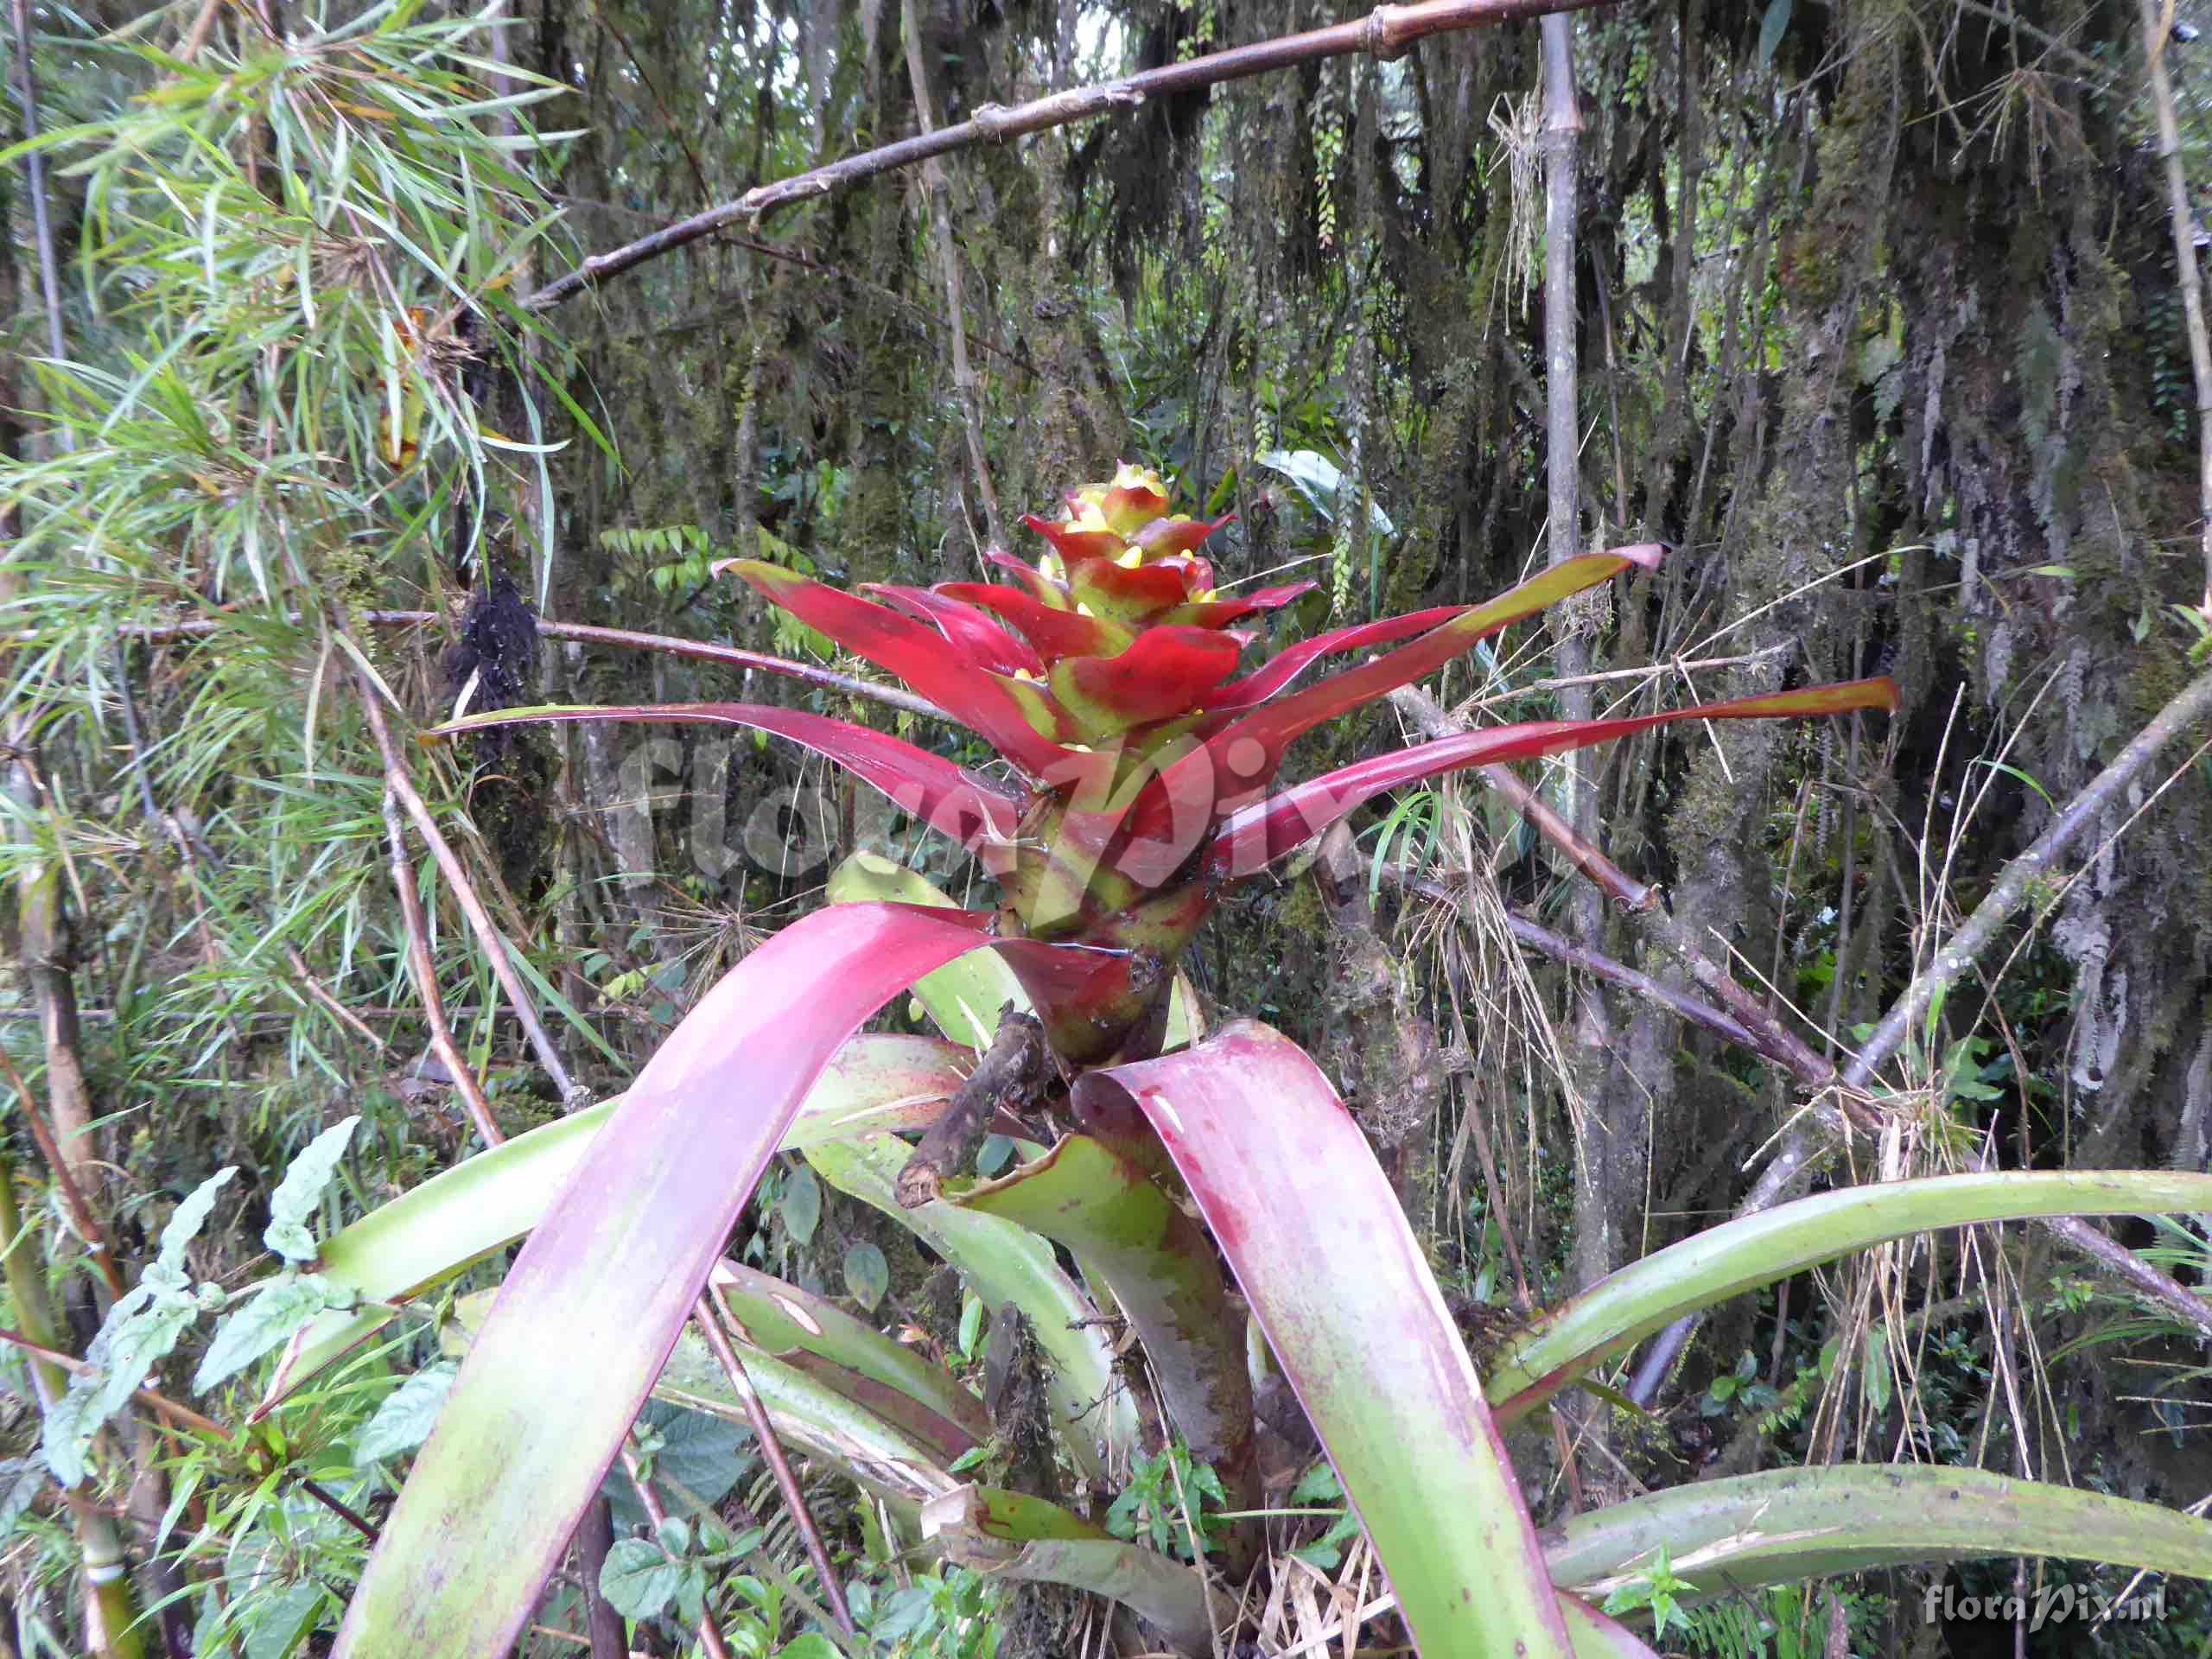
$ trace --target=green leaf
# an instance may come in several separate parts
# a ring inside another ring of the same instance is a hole
[[[778,1650],[778,1659],[841,1659],[838,1650],[828,1638],[817,1633],[807,1633],[785,1644]]]
[[[1763,16],[1757,49],[1758,61],[1762,69],[1770,67],[1788,28],[1793,11],[1793,0],[1770,0]]]
[[[964,1297],[958,1330],[959,1351],[964,1357],[972,1358],[976,1356],[982,1326],[984,1304],[979,1297],[969,1292]]]
[[[158,1260],[161,1265],[180,1274],[185,1271],[185,1251],[211,1214],[216,1196],[237,1172],[235,1166],[225,1166],[201,1184],[178,1205],[162,1232]]]
[[[453,1363],[440,1363],[410,1375],[382,1403],[376,1413],[354,1437],[354,1454],[362,1463],[374,1462],[414,1450],[428,1438],[452,1388],[459,1367]]]
[[[357,1114],[319,1134],[295,1159],[270,1198],[271,1221],[264,1234],[264,1243],[289,1262],[301,1264],[315,1261],[319,1249],[307,1224],[319,1212],[321,1199],[359,1120]]]
[[[779,1206],[779,1212],[793,1242],[803,1247],[810,1242],[819,1223],[822,1200],[819,1183],[810,1168],[803,1166],[791,1176]]]
[[[1288,1502],[1294,1506],[1338,1503],[1344,1501],[1344,1492],[1335,1471],[1326,1459],[1318,1461],[1301,1477],[1290,1493]]]
[[[863,1242],[852,1245],[846,1253],[843,1264],[844,1276],[849,1294],[867,1311],[874,1313],[890,1286],[888,1264],[880,1249],[872,1243]]]
[[[639,1427],[659,1439],[652,1469],[707,1503],[717,1503],[734,1487],[753,1461],[747,1449],[749,1432],[712,1414],[655,1401],[649,1402],[639,1417]],[[608,1472],[604,1489],[619,1526],[644,1525],[649,1518],[624,1469],[619,1465]]]
[[[1888,1361],[1886,1332],[1878,1326],[1868,1333],[1862,1363],[1862,1376],[1869,1403],[1878,1414],[1886,1412],[1892,1398],[1892,1376]]]
[[[283,1275],[271,1281],[224,1320],[194,1377],[194,1388],[200,1393],[211,1389],[283,1344],[304,1325],[346,1295],[318,1274]]]
[[[635,1538],[618,1540],[608,1550],[600,1577],[600,1594],[618,1611],[634,1621],[657,1616],[671,1605],[682,1583],[682,1565],[671,1560],[655,1541]]]
[[[12,1535],[18,1522],[45,1484],[49,1471],[44,1463],[35,1458],[19,1458],[0,1462],[0,1483],[5,1483],[4,1495],[0,1495],[0,1540]]]

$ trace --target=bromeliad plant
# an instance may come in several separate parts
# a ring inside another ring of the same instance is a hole
[[[1064,1460],[1080,1497],[1127,1471],[1142,1431],[1084,1287],[1060,1268],[1046,1238],[1066,1248],[1137,1331],[1167,1419],[1239,1510],[1251,1509],[1253,1395],[1243,1309],[1229,1294],[1223,1261],[1327,1451],[1421,1650],[1434,1656],[1649,1651],[1561,1586],[1632,1572],[1634,1526],[1579,1545],[1583,1577],[1560,1576],[1533,1528],[1497,1427],[1698,1297],[1708,1300],[1903,1230],[2050,1208],[2212,1208],[2212,1181],[2173,1175],[2104,1185],[1879,1193],[1789,1228],[1775,1211],[1727,1251],[1720,1229],[1687,1266],[1654,1258],[1539,1327],[1486,1389],[1447,1316],[1425,1257],[1363,1138],[1313,1061],[1277,1033],[1245,1021],[1162,1056],[1179,957],[1222,896],[1389,787],[1459,768],[1566,750],[1675,720],[1789,717],[1895,706],[1882,679],[1623,720],[1512,725],[1389,753],[1296,785],[1278,782],[1298,736],[1439,669],[1492,632],[1658,558],[1648,546],[1567,560],[1487,604],[1424,612],[1323,633],[1237,677],[1257,624],[1312,584],[1225,595],[1200,548],[1222,525],[1172,515],[1160,479],[1127,467],[1109,484],[1074,493],[1039,566],[995,560],[1012,581],[844,593],[769,564],[725,567],[789,614],[890,672],[993,746],[1012,776],[983,775],[878,731],[807,713],[747,703],[504,711],[466,728],[527,719],[723,721],[791,739],[836,761],[975,852],[998,887],[995,910],[874,900],[831,905],[770,938],[703,998],[618,1101],[474,1159],[334,1239],[321,1269],[374,1302],[412,1293],[527,1231],[346,1615],[341,1655],[495,1655],[507,1650],[649,1391],[714,1410],[714,1387],[678,1337],[710,1281],[778,1425],[959,1560],[1097,1588],[1140,1610],[1181,1651],[1209,1648],[1217,1611],[1196,1574],[1054,1503],[960,1480],[984,1433],[972,1397],[887,1341],[774,1297],[733,1306],[746,1281],[720,1251],[769,1157],[796,1141],[833,1183],[903,1217],[998,1306],[1020,1307],[1049,1358]],[[886,1001],[915,986],[958,1038],[1003,1001],[1034,1010],[1049,1065],[1009,1018],[975,1075],[1054,1114],[1056,1139],[999,1180],[969,1182],[952,1160],[910,1183],[918,1153],[883,1130],[977,1097],[949,1045],[853,1034]],[[283,1387],[374,1325],[374,1313],[332,1315],[293,1346]],[[2172,1570],[2194,1559],[2168,1532],[2138,1553]],[[1375,646],[1381,655],[1301,686],[1315,664]]]

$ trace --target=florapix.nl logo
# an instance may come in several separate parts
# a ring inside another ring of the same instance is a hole
[[[2090,1582],[2046,1583],[2027,1596],[2017,1593],[1961,1594],[1954,1582],[1929,1586],[1924,1593],[1923,1624],[1988,1621],[2015,1624],[2025,1623],[2030,1632],[2069,1623],[2163,1623],[2168,1613],[2164,1584],[2125,1597],[2108,1593]]]

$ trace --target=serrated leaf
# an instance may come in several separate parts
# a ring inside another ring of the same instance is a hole
[[[198,1311],[190,1297],[172,1293],[158,1295],[106,1332],[104,1354],[108,1370],[99,1388],[99,1411],[102,1422],[123,1408],[155,1366],[170,1352]]]
[[[455,1363],[441,1363],[415,1373],[389,1395],[354,1439],[355,1457],[365,1464],[414,1450],[427,1439],[451,1390],[459,1369]]]
[[[284,1343],[302,1325],[343,1299],[343,1293],[317,1274],[276,1278],[221,1322],[194,1377],[194,1387],[200,1393],[211,1389]]]
[[[226,1166],[200,1184],[177,1207],[162,1232],[158,1260],[159,1265],[175,1274],[182,1274],[185,1269],[184,1252],[211,1214],[218,1192],[236,1173],[236,1166]]]
[[[674,1599],[682,1582],[682,1567],[669,1558],[652,1540],[624,1539],[616,1541],[607,1552],[600,1577],[600,1593],[620,1614],[634,1620],[655,1617],[666,1609]]]
[[[188,1293],[143,1282],[115,1304],[86,1356],[97,1370],[73,1377],[63,1397],[45,1415],[41,1440],[47,1465],[64,1486],[75,1486],[84,1477],[91,1440],[102,1425],[126,1405],[149,1370],[170,1352],[198,1309]],[[179,1236],[175,1249],[180,1254],[206,1216],[204,1205]],[[209,1202],[222,1177],[202,1185]],[[157,1262],[148,1272],[151,1279],[162,1264]]]
[[[788,1181],[778,1211],[792,1241],[803,1247],[810,1243],[819,1223],[822,1202],[820,1184],[810,1168],[803,1166]]]
[[[882,1300],[889,1287],[889,1268],[881,1249],[871,1243],[861,1242],[849,1248],[842,1264],[848,1293],[867,1311],[873,1313]]]
[[[307,1262],[315,1260],[319,1248],[307,1224],[319,1212],[321,1198],[359,1121],[357,1114],[321,1132],[296,1157],[270,1198],[271,1221],[263,1235],[265,1244],[290,1262]]]

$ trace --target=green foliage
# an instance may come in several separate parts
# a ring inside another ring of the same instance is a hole
[[[1146,1541],[1154,1550],[1186,1560],[1192,1560],[1192,1540],[1202,1553],[1210,1553],[1217,1544],[1226,1527],[1207,1508],[1217,1511],[1226,1505],[1222,1482],[1209,1464],[1193,1463],[1185,1445],[1174,1440],[1162,1452],[1143,1460],[1132,1470],[1129,1483],[1109,1509],[1105,1526],[1116,1538]]]
[[[1652,1620],[1655,1638],[1663,1643],[1672,1629],[1690,1630],[1692,1618],[1681,1601],[1694,1587],[1673,1573],[1667,1548],[1663,1543],[1657,1548],[1656,1562],[1640,1578],[1611,1592],[1602,1609],[1610,1615],[1648,1611]]]
[[[894,1659],[997,1659],[1004,1629],[1001,1617],[1005,1592],[986,1579],[965,1568],[951,1567],[939,1573],[914,1574],[910,1581],[889,1590],[866,1582],[851,1585],[849,1593],[855,1623],[877,1649]]]
[[[1344,1548],[1359,1535],[1359,1522],[1345,1503],[1342,1485],[1332,1465],[1325,1458],[1309,1468],[1290,1491],[1287,1501],[1294,1505],[1336,1505],[1336,1516],[1321,1536],[1291,1551],[1294,1555],[1324,1573],[1333,1573],[1341,1562]]]

